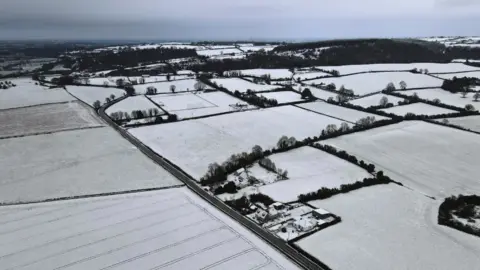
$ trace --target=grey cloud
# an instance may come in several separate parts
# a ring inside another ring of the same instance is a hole
[[[460,0],[463,4],[450,0],[361,0],[296,0],[244,0],[240,1],[218,0],[139,0],[133,1],[103,0],[0,0],[0,38],[33,38],[31,37],[82,39],[88,38],[125,39],[278,39],[290,38],[294,39],[342,37],[404,36],[443,35],[480,35],[480,29],[473,27],[480,24],[480,8],[466,8],[468,0]],[[453,2],[457,3],[461,8],[447,8]]]

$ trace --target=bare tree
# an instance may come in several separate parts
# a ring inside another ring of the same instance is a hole
[[[449,124],[449,120],[447,119],[443,119],[442,122],[444,124]]]
[[[339,94],[336,96],[336,101],[340,103],[344,103],[344,102],[348,101],[348,99],[345,95]]]
[[[328,125],[327,125],[325,129],[327,134],[331,134],[336,132],[337,130],[337,126],[334,124],[330,124]]]
[[[407,88],[407,85],[405,81],[401,81],[399,84],[401,89],[404,90]]]
[[[170,89],[172,93],[174,93],[176,89],[176,86],[174,85],[170,85]]]
[[[115,95],[113,94],[111,94],[110,97],[111,100],[114,100],[115,99]]]
[[[437,98],[436,98],[432,100],[435,104],[440,104],[441,102],[441,100]]]
[[[99,109],[101,106],[101,102],[98,100],[97,100],[93,103],[93,107],[96,109]]]
[[[475,102],[479,101],[477,100],[480,99],[480,93],[478,92],[476,92],[473,97]]]
[[[252,154],[254,154],[256,156],[262,156],[263,154],[263,150],[261,146],[257,145],[255,145],[252,149]]]
[[[388,83],[385,89],[386,91],[391,92],[395,91],[396,90],[395,85],[391,82],[389,83]]]
[[[342,122],[340,126],[340,129],[339,130],[343,132],[348,131],[350,128],[348,124],[349,123],[343,122]]]
[[[388,103],[389,102],[387,97],[385,96],[383,96],[380,100],[379,105],[383,107],[385,107]]]
[[[469,111],[475,111],[475,107],[473,105],[469,104],[468,103],[465,107],[466,110]]]
[[[196,84],[195,82],[194,89],[197,91],[201,91],[205,89],[206,87],[204,83],[199,81]]]
[[[461,94],[463,98],[467,98],[466,97],[468,93],[467,88],[463,88],[462,93]]]

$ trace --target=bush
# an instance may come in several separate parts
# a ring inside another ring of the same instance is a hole
[[[275,202],[272,198],[266,195],[259,193],[257,194],[251,194],[249,198],[250,198],[250,202],[255,203],[260,202],[258,203],[263,203],[264,205],[268,207],[269,206]]]

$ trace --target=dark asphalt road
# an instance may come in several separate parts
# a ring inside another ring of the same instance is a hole
[[[113,128],[119,132],[123,137],[129,141],[156,163],[161,166],[181,181],[191,190],[215,207],[254,233],[275,248],[284,254],[290,259],[302,268],[312,270],[327,270],[328,268],[323,267],[313,260],[304,255],[284,241],[276,237],[236,211],[232,209],[220,200],[211,195],[196,184],[196,181],[181,170],[159,155],[118,125],[109,118],[105,111],[110,106],[115,104],[111,103],[107,106],[102,106],[98,111],[99,116]],[[125,97],[116,100],[115,103],[123,100]]]

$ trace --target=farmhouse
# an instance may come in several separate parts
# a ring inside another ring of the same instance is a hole
[[[293,223],[293,227],[298,231],[304,232],[307,231],[311,230],[316,227],[317,224],[314,219],[311,219],[303,217],[297,217]]]
[[[332,216],[332,214],[324,209],[320,208],[319,208],[312,211],[313,216],[317,219],[326,219]]]

